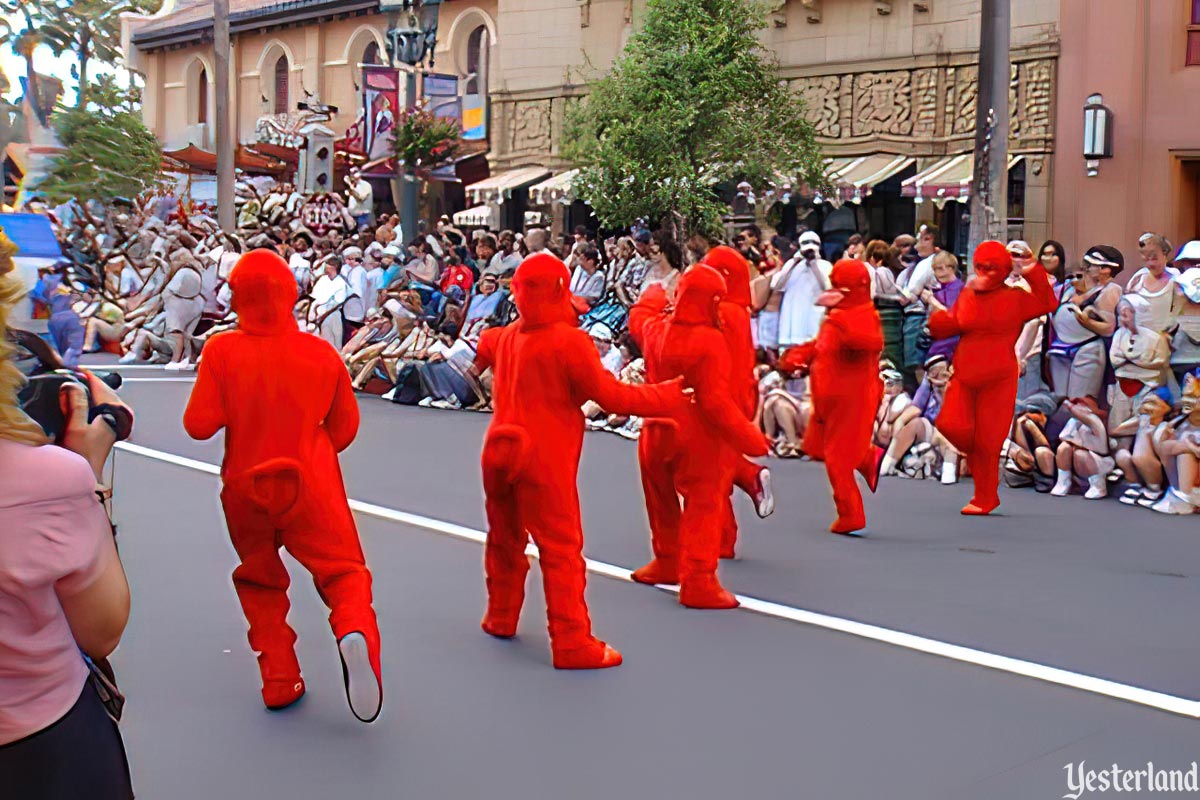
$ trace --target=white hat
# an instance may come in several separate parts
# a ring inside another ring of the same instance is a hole
[[[611,343],[614,339],[614,334],[610,327],[603,323],[595,323],[589,330],[590,337],[599,341]]]
[[[1183,245],[1177,253],[1175,260],[1195,261],[1200,262],[1200,240],[1192,240]]]
[[[351,246],[343,249],[342,254],[343,258],[354,258],[363,259],[363,251],[358,246]]]
[[[394,245],[390,245],[385,247],[383,251],[383,255],[397,257],[401,255],[400,249]]]
[[[814,231],[806,231],[799,236],[798,244],[803,245],[807,243],[815,244],[819,246],[822,242],[820,236]]]

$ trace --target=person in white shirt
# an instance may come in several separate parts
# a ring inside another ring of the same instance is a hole
[[[922,291],[932,291],[938,286],[933,271],[933,259],[939,249],[936,244],[937,228],[932,225],[922,225],[917,234],[915,248],[919,261],[912,267],[903,271],[897,279],[897,286],[903,307],[903,364],[898,365],[905,374],[908,385],[919,385],[923,379],[927,348],[922,347],[922,333],[926,323],[928,311],[921,299]]]
[[[1148,302],[1148,310],[1145,315],[1145,327],[1164,333],[1174,327],[1175,323],[1172,312],[1172,305],[1175,295],[1175,279],[1180,271],[1166,265],[1171,256],[1172,246],[1165,237],[1148,232],[1139,238],[1139,247],[1144,266],[1131,276],[1125,287],[1125,293],[1139,295]]]
[[[810,341],[816,337],[825,312],[824,307],[816,305],[817,298],[830,288],[829,278],[833,265],[820,257],[821,239],[815,232],[807,231],[800,236],[798,254],[785,264],[772,280],[770,289],[783,293],[780,309],[778,345],[784,349]]]
[[[367,308],[367,316],[375,314],[379,307],[379,295],[383,287],[384,271],[378,260],[373,260],[365,264],[367,285],[366,289],[367,293],[363,298]],[[358,248],[349,248],[353,250]]]
[[[348,247],[342,253],[342,265],[339,273],[348,285],[350,293],[343,309],[344,334],[347,340],[364,324],[368,310],[373,303],[367,272],[362,263],[362,251],[356,247]]]
[[[322,275],[313,286],[311,293],[313,299],[309,314],[309,322],[317,334],[339,350],[343,345],[343,326],[342,309],[350,294],[350,287],[346,281],[339,273],[339,266],[336,261],[325,261]]]
[[[374,199],[372,186],[362,175],[358,169],[352,169],[346,178],[347,192],[347,210],[354,220],[357,230],[362,231],[372,224],[374,216]]]
[[[589,330],[589,335],[595,345],[600,356],[602,364],[614,377],[618,376],[624,364],[624,357],[619,347],[614,345],[614,332],[605,323],[595,323]]]
[[[606,288],[605,273],[599,269],[599,253],[594,245],[587,244],[580,247],[579,264],[575,269],[571,279],[570,290],[572,294],[585,300],[592,307],[603,298]]]
[[[119,295],[124,298],[132,297],[138,294],[144,286],[144,281],[138,271],[128,260],[124,260],[124,265],[121,270],[119,281]]]

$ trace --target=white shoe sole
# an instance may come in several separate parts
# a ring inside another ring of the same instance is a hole
[[[371,666],[367,643],[362,633],[354,632],[343,637],[338,643],[347,698],[352,712],[356,718],[365,723],[373,722],[380,714],[382,703],[382,689]]]
[[[768,469],[762,469],[759,474],[759,480],[761,488],[761,494],[756,504],[756,512],[759,518],[764,519],[772,515],[775,509],[775,500],[773,494],[771,474]]]

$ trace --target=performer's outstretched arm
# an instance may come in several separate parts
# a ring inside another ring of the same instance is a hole
[[[805,343],[788,348],[778,362],[777,367],[778,371],[787,374],[792,374],[807,369],[815,355],[816,339]]]
[[[648,417],[668,417],[682,409],[690,400],[682,391],[682,380],[640,386],[620,382],[602,364],[595,348],[580,330],[563,343],[562,354],[572,385],[577,388],[583,398],[593,400],[609,413]]]
[[[197,440],[208,440],[228,424],[218,375],[219,369],[219,338],[215,337],[209,343],[203,358],[200,362],[196,381],[193,387],[183,418],[184,427],[190,437]]]
[[[1045,270],[1040,264],[1035,263],[1023,271],[1023,276],[1030,287],[1031,291],[1021,297],[1021,307],[1024,322],[1056,311],[1058,302]]]
[[[930,315],[928,322],[928,326],[931,336],[935,339],[945,339],[962,334],[962,329],[955,315],[955,311],[953,308],[947,311],[937,311]],[[1039,312],[1034,316],[1038,316],[1044,312]]]

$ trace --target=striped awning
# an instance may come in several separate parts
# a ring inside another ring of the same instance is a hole
[[[455,225],[465,227],[483,227],[494,230],[499,227],[498,215],[494,206],[486,204],[453,213],[453,221]]]
[[[842,200],[846,202],[859,202],[871,194],[875,186],[891,178],[911,166],[916,161],[912,157],[887,154],[878,154],[854,159],[848,164],[840,168],[836,174],[831,174],[834,185],[838,190]]]
[[[579,169],[572,169],[549,178],[529,187],[530,202],[536,205],[548,205],[556,201],[562,201],[569,203],[574,199],[573,188],[573,183],[579,172]]]
[[[543,167],[527,167],[499,173],[467,187],[466,194],[471,201],[477,203],[503,202],[511,197],[514,191],[528,187],[550,176],[550,171]]]
[[[944,158],[927,167],[903,182],[901,192],[903,196],[937,201],[956,200],[965,201],[970,195],[974,172],[974,163],[973,154],[967,153]],[[1024,159],[1024,155],[1010,155],[1008,163],[1009,171]]]

